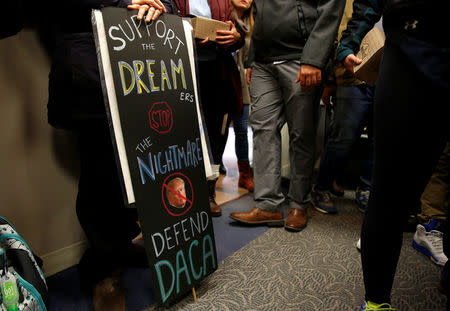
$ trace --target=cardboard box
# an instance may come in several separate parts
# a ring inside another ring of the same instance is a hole
[[[216,30],[230,30],[230,25],[224,22],[219,21],[202,17],[195,17],[191,19],[194,32],[194,37],[198,39],[204,39],[208,36],[210,41],[216,41]]]
[[[375,27],[363,38],[361,45],[360,50],[356,56],[363,60],[361,64],[355,67],[355,76],[359,79],[363,81],[372,86],[374,85],[377,79],[378,75],[379,68],[382,60],[385,38],[384,34],[379,28]]]

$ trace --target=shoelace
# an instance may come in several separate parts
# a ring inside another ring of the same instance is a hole
[[[332,197],[330,192],[326,191],[324,191],[321,193],[323,197],[323,199],[325,202],[329,202],[332,201]]]
[[[433,230],[429,232],[427,232],[427,235],[429,238],[433,247],[434,247],[437,252],[442,252],[443,250],[443,243],[442,239],[443,233],[439,231]]]
[[[360,197],[362,201],[368,201],[370,193],[370,190],[363,190],[359,192],[360,196]]]
[[[386,303],[384,303],[377,306],[374,306],[374,307],[366,305],[365,310],[366,311],[394,311],[397,309],[392,308],[390,304]]]

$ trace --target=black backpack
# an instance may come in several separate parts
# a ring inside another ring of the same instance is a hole
[[[48,289],[46,284],[45,277],[33,253],[26,243],[20,236],[12,225],[4,218],[0,216],[0,283],[1,287],[0,294],[0,311],[18,310],[45,311],[47,310]],[[12,301],[17,304],[17,308],[13,307],[8,309],[7,305]]]

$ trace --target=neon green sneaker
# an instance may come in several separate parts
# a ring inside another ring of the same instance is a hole
[[[386,303],[378,304],[368,301],[369,302],[363,302],[361,306],[359,311],[388,311],[397,310],[393,308],[392,308],[390,304]]]

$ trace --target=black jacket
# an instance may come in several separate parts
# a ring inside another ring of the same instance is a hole
[[[319,68],[324,69],[327,63],[337,32],[340,21],[345,5],[345,1],[340,0],[254,0],[254,26],[248,65],[253,61],[264,63],[283,60],[299,60],[304,64],[312,65]]]
[[[92,9],[108,6],[126,7],[132,0],[65,0],[56,9],[49,8],[49,19],[50,23],[47,28],[49,33],[50,51],[52,64],[49,79],[48,122],[55,127],[72,129],[80,127],[87,120],[106,120],[106,115],[100,78],[95,44],[92,30],[91,17]]]

